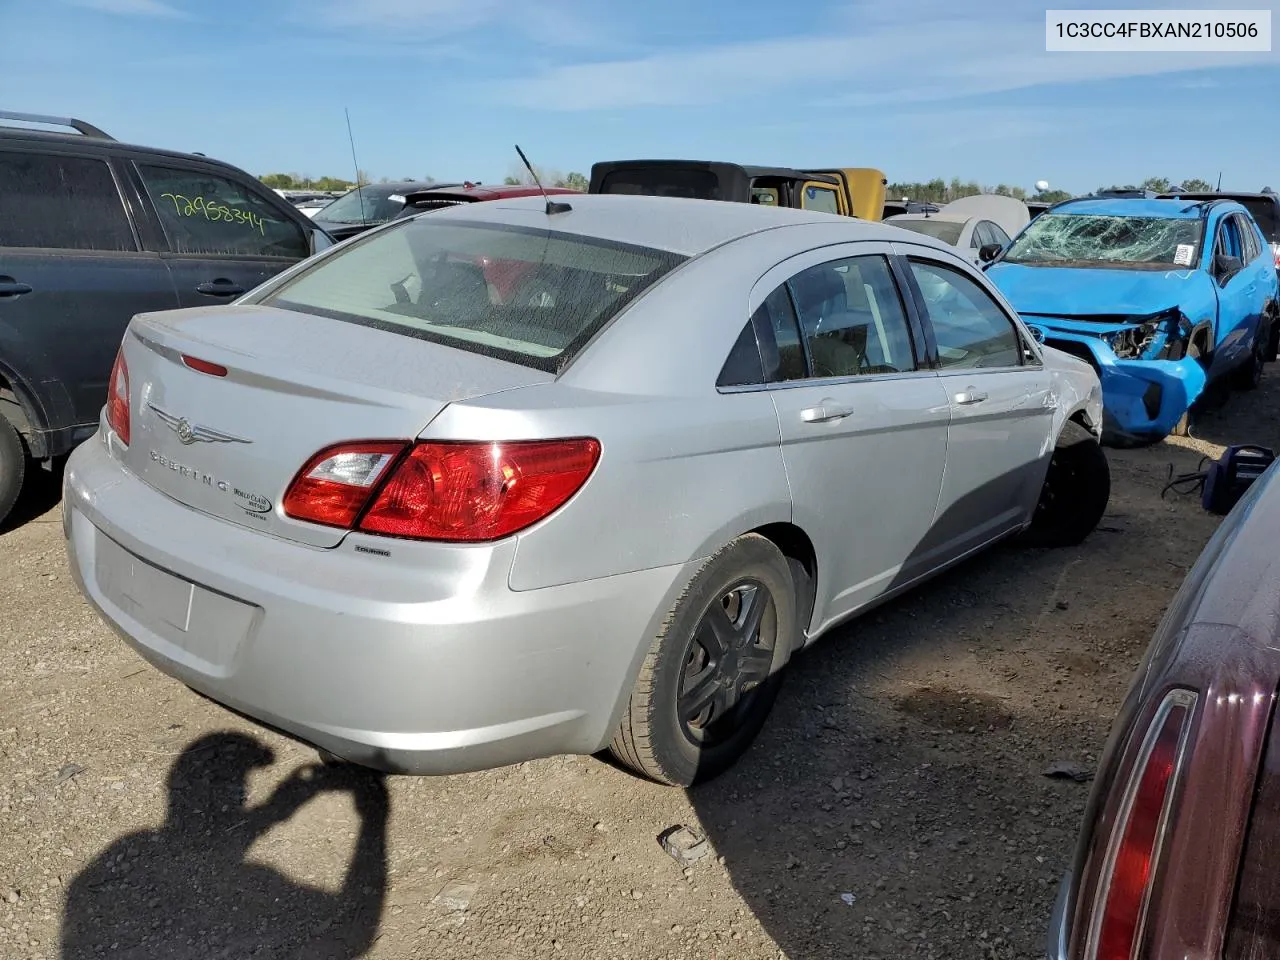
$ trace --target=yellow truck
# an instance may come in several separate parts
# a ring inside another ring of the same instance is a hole
[[[883,215],[886,179],[881,171],[871,168],[800,169],[743,165],[734,163],[679,160],[601,161],[593,165],[588,193],[598,193],[673,196],[772,205],[814,210],[878,221]]]

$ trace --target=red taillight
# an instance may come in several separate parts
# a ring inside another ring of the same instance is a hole
[[[375,486],[384,476],[388,467],[405,449],[405,442],[383,441],[344,444],[328,448],[315,455],[301,470],[289,488],[282,505],[287,516],[329,526],[349,528],[366,505]]]
[[[183,354],[181,358],[184,364],[188,367],[199,372],[218,377],[225,377],[228,372],[227,367],[191,356]]]
[[[110,377],[107,401],[107,420],[110,427],[124,444],[128,445],[130,441],[130,392],[128,368],[122,346],[117,354]]]
[[[1179,689],[1167,695],[1150,726],[1124,797],[1098,883],[1089,947],[1085,955],[1092,960],[1133,960],[1137,956],[1151,888],[1163,838],[1169,820],[1171,801],[1182,762],[1196,695]]]
[[[299,519],[357,529],[370,533],[411,539],[477,542],[499,539],[525,528],[554,512],[580,489],[594,469],[600,454],[600,442],[587,438],[542,441],[496,442],[419,442],[389,471],[388,466],[404,450],[405,444],[346,444],[320,452],[300,473],[283,501],[286,515]],[[359,462],[343,476],[327,465],[337,458],[367,457],[385,454],[386,461],[366,469]]]

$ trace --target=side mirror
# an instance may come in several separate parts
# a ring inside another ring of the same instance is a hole
[[[980,247],[978,253],[979,260],[983,263],[989,263],[995,260],[1003,250],[1003,245],[999,243],[989,243]]]
[[[1243,266],[1241,259],[1237,257],[1221,254],[1214,257],[1214,273],[1220,281],[1225,282],[1241,270]]]
[[[334,245],[334,241],[326,232],[319,228],[313,226],[308,233],[310,255],[314,255]]]

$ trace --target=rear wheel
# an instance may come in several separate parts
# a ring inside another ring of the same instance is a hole
[[[22,488],[27,468],[27,459],[25,447],[20,436],[7,419],[0,415],[0,524],[2,524],[12,509]]]
[[[794,584],[785,557],[768,539],[751,533],[732,542],[703,565],[670,612],[643,665],[610,751],[619,761],[643,775],[668,785],[685,786],[710,779],[728,769],[754,740],[772,706],[782,681],[781,671],[795,643],[798,630]]]
[[[1094,435],[1079,423],[1069,422],[1064,425],[1053,452],[1032,523],[1026,534],[1026,541],[1033,545],[1052,547],[1078,545],[1097,527],[1109,502],[1110,484],[1109,465],[1105,454]]]
[[[1261,383],[1265,364],[1271,357],[1272,330],[1275,326],[1274,317],[1266,323],[1265,328],[1255,337],[1249,359],[1245,364],[1241,365],[1235,373],[1234,385],[1238,389],[1246,391],[1256,389]]]

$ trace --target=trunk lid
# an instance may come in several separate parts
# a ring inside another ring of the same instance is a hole
[[[346,532],[286,518],[279,505],[292,479],[310,457],[329,445],[354,440],[415,438],[447,404],[554,379],[549,373],[414,338],[332,319],[268,307],[248,305],[208,307],[137,316],[124,343],[131,397],[131,444],[122,457],[130,470],[154,488],[197,511],[269,534],[323,548],[337,545]],[[227,368],[226,377],[199,372],[183,363],[183,355]]]

